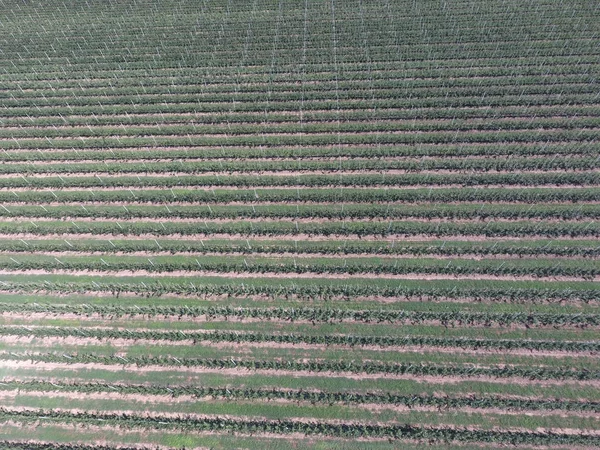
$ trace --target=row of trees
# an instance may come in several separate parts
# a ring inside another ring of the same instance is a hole
[[[247,260],[239,257],[230,257],[223,261],[182,256],[173,257],[176,261],[162,259],[154,261],[150,258],[142,257],[122,257],[117,260],[112,259],[108,262],[100,257],[34,257],[18,259],[12,257],[0,259],[0,267],[5,270],[38,270],[51,271],[58,270],[106,272],[143,270],[158,273],[164,273],[184,271],[189,272],[203,271],[229,273],[320,274],[355,275],[359,274],[404,275],[413,274],[459,276],[475,276],[479,275],[547,278],[564,276],[589,280],[593,280],[600,275],[600,266],[584,261],[563,261],[543,260],[539,261],[521,260],[512,261],[457,259],[448,260],[397,259],[384,263],[371,262],[365,259],[343,260],[339,258],[325,260],[324,258],[311,260],[306,258],[296,259]]]
[[[155,125],[158,119],[168,124],[223,124],[254,123],[298,123],[298,116],[292,111],[259,112],[255,111],[238,111],[234,110],[208,115],[195,115],[191,121],[189,114],[183,113],[177,105],[170,105],[174,107],[159,114],[139,115],[96,115],[92,116],[78,115],[60,116],[37,114],[24,116],[13,115],[3,118],[3,124],[10,126],[85,126],[89,125],[106,126],[126,124]],[[497,107],[492,111],[474,107],[465,108],[455,107],[446,109],[418,108],[407,110],[382,109],[376,110],[368,110],[354,109],[334,111],[330,110],[310,110],[303,113],[303,123],[345,122],[377,120],[383,121],[406,120],[455,120],[489,119],[490,121],[515,118],[522,119],[524,115],[524,106]],[[591,116],[598,113],[598,106],[593,104],[581,105],[561,105],[551,107],[531,106],[526,108],[527,117],[539,118],[542,122],[550,118],[573,118]],[[156,86],[169,90],[173,88],[172,84],[156,79]],[[20,82],[12,86],[13,92],[23,87]],[[556,78],[544,77],[549,83],[556,82]],[[74,96],[83,91],[71,89]],[[498,78],[489,78],[493,82],[500,83]],[[113,84],[115,80],[99,80]],[[41,82],[44,86],[48,86],[47,82]],[[76,81],[76,87],[82,81]],[[586,74],[583,78],[590,78]]]
[[[235,419],[216,417],[199,418],[190,416],[135,415],[123,413],[105,413],[90,411],[77,412],[53,410],[17,410],[0,408],[0,420],[29,424],[39,421],[78,425],[88,424],[97,426],[99,422],[104,425],[132,428],[155,429],[174,429],[184,431],[207,431],[221,433],[240,433],[245,434],[268,433],[282,434],[299,433],[309,436],[327,436],[347,438],[406,439],[430,442],[483,442],[496,445],[531,445],[536,446],[569,445],[588,447],[600,445],[600,439],[596,434],[577,433],[579,434],[538,431],[508,431],[476,429],[459,427],[427,426],[404,424],[375,425],[352,422],[340,423],[295,420]],[[105,450],[103,446],[91,446],[52,444],[51,450]],[[38,450],[47,450],[42,445],[27,448]]]
[[[215,172],[228,172],[233,173],[295,171],[301,176],[303,171],[378,171],[401,170],[409,172],[433,171],[438,170],[479,172],[502,171],[573,170],[588,170],[600,168],[599,158],[557,157],[518,158],[502,159],[465,158],[447,159],[426,159],[417,161],[400,159],[347,159],[335,161],[325,159],[247,160],[240,155],[240,160],[207,159],[200,161],[183,159],[178,161],[158,162],[146,161],[89,163],[73,162],[64,162],[39,164],[21,163],[0,165],[0,174],[71,174],[94,173],[104,174],[151,173],[157,174],[174,172],[190,174],[197,174]],[[140,153],[140,157],[147,158],[146,154]],[[43,154],[39,158],[48,156]],[[110,156],[105,154],[106,159]]]
[[[225,135],[232,136],[254,134],[269,135],[283,133],[310,135],[317,135],[323,133],[388,133],[407,132],[411,133],[451,131],[462,132],[549,130],[583,130],[596,128],[596,120],[586,117],[538,118],[534,120],[490,118],[484,121],[476,121],[457,119],[451,121],[437,119],[433,121],[418,120],[397,122],[370,117],[365,113],[362,119],[338,121],[332,118],[328,121],[311,122],[303,117],[303,121],[266,122],[264,117],[256,116],[248,123],[241,123],[222,121],[218,123],[196,122],[181,124],[171,122],[159,124],[161,117],[157,116],[155,122],[145,125],[137,123],[136,116],[127,121],[127,127],[109,126],[98,126],[92,121],[85,126],[74,127],[64,126],[60,128],[27,126],[14,129],[0,128],[0,138],[5,139],[59,138],[90,137],[96,138],[101,136],[110,137],[119,136],[124,138],[134,136],[191,136],[195,138],[199,135]]]
[[[410,145],[441,144],[469,145],[474,144],[497,144],[561,142],[566,141],[584,143],[594,141],[597,137],[597,130],[592,128],[536,131],[532,130],[462,131],[403,133],[376,132],[368,133],[348,132],[340,133],[334,132],[310,134],[294,133],[271,134],[257,133],[240,135],[224,133],[219,135],[201,135],[152,136],[145,133],[140,137],[121,136],[85,137],[81,136],[8,139],[0,140],[0,149],[38,149],[42,150],[63,149],[150,147],[212,146],[219,148],[223,146],[246,146],[257,147],[319,145],[369,145],[406,144]],[[95,114],[100,106],[52,108],[42,108],[38,105],[10,107],[5,105],[2,114],[26,116],[36,106],[46,115]],[[123,114],[160,113],[165,106],[162,100],[155,105],[149,105],[148,111],[136,111],[133,106],[107,106],[100,108],[101,114]],[[204,113],[215,113],[227,111],[231,108],[231,101],[221,104],[208,102],[203,109],[194,103],[194,107]],[[338,104],[334,101],[314,102],[313,109],[338,110]],[[249,104],[258,112],[265,111],[267,107],[267,102]],[[402,107],[390,101],[377,107],[384,108],[393,108]],[[587,97],[571,99],[574,102],[590,102],[588,93]],[[280,110],[288,111],[290,107],[289,103],[282,101]],[[453,105],[441,105],[432,101],[429,107],[449,107]],[[479,98],[464,106],[475,106],[481,103]],[[250,106],[240,108],[243,112],[249,110]],[[273,109],[278,103],[268,102]],[[6,113],[7,108],[14,110]]]
[[[291,81],[295,82],[332,80],[337,76],[340,80],[360,78],[384,79],[393,78],[423,79],[440,78],[446,79],[457,78],[483,78],[518,77],[548,75],[580,74],[597,63],[595,54],[575,55],[568,56],[531,56],[515,64],[514,58],[481,58],[474,60],[470,58],[458,58],[441,64],[428,58],[411,60],[338,62],[338,67],[345,69],[333,72],[330,62],[306,64],[306,70],[300,73],[297,70],[297,60],[287,62],[281,61],[270,70],[269,78],[275,81]],[[205,60],[200,68],[195,61],[180,60],[175,64],[168,64],[158,67],[148,63],[146,55],[142,55],[139,61],[102,61],[93,58],[81,60],[84,64],[70,64],[75,70],[63,71],[67,57],[57,58],[53,61],[46,59],[11,59],[14,64],[7,64],[4,76],[9,80],[47,81],[58,82],[62,80],[118,79],[123,72],[133,77],[151,79],[155,77],[166,78],[190,77],[203,78],[231,80],[235,81],[239,75],[226,66],[219,64],[214,65]],[[263,82],[265,78],[263,65],[245,65],[243,75],[250,82]],[[31,71],[31,65],[44,69],[39,71]]]
[[[201,255],[211,253],[258,255],[264,254],[273,255],[291,254],[302,255],[308,254],[331,255],[372,255],[455,256],[489,255],[529,256],[592,257],[600,256],[600,249],[590,241],[577,242],[572,245],[566,245],[560,242],[540,242],[533,241],[518,243],[513,241],[489,243],[483,245],[466,243],[460,241],[428,242],[376,242],[351,240],[347,241],[314,242],[298,241],[219,241],[207,240],[202,242],[178,240],[120,240],[116,241],[100,240],[47,240],[0,240],[0,251],[14,253],[51,252],[99,252],[108,254],[120,252],[127,253],[141,252],[178,254],[184,256],[188,253]]]
[[[265,80],[265,76],[250,74],[239,75],[243,82],[237,84],[237,80],[213,79],[206,83],[198,83],[198,76],[157,77],[145,76],[143,88],[139,78],[125,75],[119,78],[98,78],[86,80],[59,80],[45,81],[19,80],[7,83],[11,91],[0,94],[0,98],[56,98],[78,96],[83,98],[94,96],[112,97],[142,94],[148,95],[237,94],[264,93],[267,88],[273,93],[281,93],[288,94],[298,89],[298,82],[285,79]],[[475,95],[485,88],[490,95],[497,95],[503,92],[507,94],[514,93],[517,88],[527,94],[552,92],[559,87],[568,86],[571,93],[578,93],[575,87],[590,82],[592,75],[577,73],[540,76],[534,75],[516,77],[486,77],[472,78],[468,77],[421,79],[413,79],[401,76],[396,71],[388,71],[384,74],[372,73],[368,74],[354,73],[350,80],[340,73],[338,81],[321,79],[319,83],[309,82],[322,77],[315,77],[308,73],[304,76],[302,88],[309,99],[310,93],[329,92],[336,89],[346,97],[356,92],[364,92],[379,91],[396,93],[400,90],[409,89],[419,97],[426,93],[444,97],[447,91],[452,96]],[[391,112],[393,118],[405,118],[402,111]]]
[[[382,186],[396,187],[403,186],[433,187],[438,186],[478,186],[501,185],[510,186],[571,185],[582,186],[597,185],[597,172],[584,172],[514,173],[456,174],[388,174],[384,172],[375,174],[335,173],[325,175],[301,174],[281,176],[269,174],[253,175],[184,175],[175,176],[169,175],[146,177],[132,176],[108,176],[101,178],[98,174],[94,176],[42,177],[30,176],[0,178],[0,188],[30,188],[34,189],[51,188],[59,189],[64,188],[146,187],[154,188],[169,187],[210,187],[214,186],[235,187],[273,187],[284,186],[329,187],[342,186],[351,188],[360,186],[376,188]]]
[[[593,222],[564,222],[558,223],[536,222],[475,222],[471,223],[390,221],[386,222],[324,222],[263,221],[259,222],[245,221],[217,222],[135,222],[101,221],[62,222],[38,221],[0,222],[0,233],[7,235],[32,234],[37,236],[71,234],[139,236],[143,235],[164,236],[179,235],[183,236],[214,235],[273,236],[288,236],[299,235],[348,237],[379,236],[383,237],[428,235],[439,238],[449,236],[485,236],[491,238],[505,237],[510,238],[540,236],[556,238],[572,237],[583,238],[600,236],[600,224]],[[0,192],[0,197],[8,192]]]
[[[396,286],[385,286],[372,280],[358,284],[323,284],[312,281],[308,284],[289,282],[282,283],[280,279],[272,279],[270,284],[254,284],[250,281],[238,284],[217,284],[174,281],[164,279],[146,282],[82,281],[27,281],[13,280],[0,282],[0,292],[43,293],[51,293],[56,294],[108,292],[117,297],[121,294],[130,293],[147,297],[159,297],[166,294],[200,297],[216,296],[243,297],[297,298],[314,301],[327,301],[333,299],[353,299],[371,297],[416,301],[447,300],[465,299],[473,302],[492,301],[518,304],[565,303],[595,303],[599,301],[598,290],[588,286],[576,287],[572,285],[561,287],[518,287],[508,284],[501,286],[474,286],[456,281],[444,281],[442,286],[420,281],[418,286],[413,283],[402,281]],[[518,317],[528,317],[530,313],[516,313]],[[587,316],[575,315],[582,318]]]
[[[481,221],[497,219],[517,220],[530,219],[555,219],[587,221],[593,219],[600,219],[600,205],[592,204],[541,204],[537,205],[515,204],[452,204],[448,205],[426,204],[407,205],[403,204],[371,204],[347,203],[334,205],[305,203],[299,204],[289,203],[273,204],[215,205],[202,207],[195,205],[150,205],[128,204],[128,206],[95,204],[63,205],[40,204],[32,205],[6,205],[0,209],[0,217],[10,217],[72,220],[78,218],[145,219],[175,218],[192,219],[308,219],[324,218],[341,220],[345,219],[356,220],[365,219],[384,220],[421,219],[427,220],[440,219],[448,221],[455,219]]]
[[[329,71],[307,72],[303,74],[289,73],[285,76],[275,73],[269,79],[269,86],[274,91],[296,90],[300,81],[305,83],[305,89],[318,90],[330,90],[336,88],[336,78],[338,89],[347,89],[394,88],[477,87],[568,84],[585,83],[590,81],[591,75],[580,70],[569,70],[569,66],[565,64],[544,67],[547,73],[535,73],[527,66],[519,68],[525,72],[502,76],[482,75],[472,77],[466,74],[443,77],[412,76],[405,71],[387,67],[385,71],[380,71],[353,69],[335,74]],[[65,91],[73,94],[87,92],[96,95],[129,89],[136,89],[155,94],[202,92],[225,92],[234,90],[236,84],[239,91],[251,92],[265,89],[265,76],[251,71],[239,74],[223,73],[218,77],[208,77],[205,83],[199,83],[199,75],[206,75],[206,69],[182,69],[176,70],[166,69],[164,74],[146,73],[142,81],[136,71],[123,71],[120,77],[111,76],[105,72],[100,72],[96,78],[80,78],[76,72],[73,78],[39,79],[43,74],[38,73],[36,77],[25,76],[21,77],[8,76],[5,84],[14,94],[23,95],[19,88],[33,91],[30,95],[40,94],[53,95],[54,90]],[[472,66],[473,71],[482,71],[483,67]],[[404,114],[401,110],[394,114]],[[456,69],[447,69],[456,73]],[[400,115],[395,118],[406,118]],[[244,83],[237,83],[241,79]]]
[[[292,402],[309,402],[313,404],[340,404],[361,405],[368,404],[401,405],[409,408],[432,407],[443,409],[460,409],[466,407],[480,409],[492,408],[497,409],[527,411],[563,411],[600,413],[600,402],[592,401],[581,401],[556,398],[530,399],[532,398],[504,397],[500,395],[486,395],[446,396],[422,394],[403,395],[390,392],[364,392],[282,389],[274,388],[270,389],[225,387],[209,387],[186,385],[163,385],[104,383],[52,382],[40,380],[24,381],[3,379],[0,385],[0,390],[16,390],[26,392],[99,393],[117,392],[124,395],[128,394],[182,396],[192,396],[199,399],[210,397],[214,399],[237,400],[284,400]]]
[[[481,377],[506,378],[526,378],[532,380],[600,380],[600,372],[583,368],[566,368],[496,365],[485,367],[470,366],[466,365],[395,363],[373,361],[325,360],[277,360],[200,358],[177,358],[170,356],[135,356],[101,355],[86,353],[69,354],[47,353],[11,353],[0,353],[0,361],[30,361],[34,363],[88,364],[90,363],[112,365],[134,365],[138,367],[153,366],[178,367],[202,367],[215,370],[234,369],[305,372],[318,373],[353,373],[389,375],[397,376],[408,375],[419,377],[427,376],[476,378]]]
[[[176,191],[155,189],[127,190],[104,190],[68,191],[64,190],[50,191],[0,191],[0,202],[8,204],[17,203],[80,203],[117,202],[159,204],[187,203],[206,204],[242,202],[249,203],[283,202],[354,203],[423,203],[479,202],[484,203],[500,202],[536,204],[554,202],[600,202],[600,188],[561,189],[547,188],[492,188],[396,189],[340,189],[260,189],[200,190],[180,189]]]
[[[110,318],[136,316],[154,317],[159,316],[183,318],[192,318],[203,317],[208,321],[255,319],[263,321],[309,321],[314,324],[348,321],[362,323],[419,324],[440,324],[446,327],[478,326],[489,327],[508,327],[512,326],[532,328],[548,327],[563,328],[584,328],[600,326],[600,314],[591,314],[518,312],[514,313],[476,312],[453,310],[441,312],[435,311],[388,310],[374,309],[346,309],[299,307],[293,308],[274,307],[270,308],[218,307],[200,307],[191,305],[177,306],[156,306],[116,304],[111,305],[39,303],[0,303],[0,312],[27,313],[42,313],[51,315],[70,314],[85,316],[97,315]],[[525,341],[521,344],[504,344],[500,341],[492,341],[488,344],[482,341],[465,339],[451,340],[443,341],[456,346],[464,345],[474,347],[481,345],[500,346],[520,345],[533,347],[539,343]],[[556,349],[568,350],[572,344],[566,341],[564,344],[556,343]],[[581,348],[584,349],[597,344],[583,343]],[[25,330],[20,332],[28,335]]]
[[[394,157],[437,158],[447,161],[458,158],[485,156],[484,161],[497,160],[505,160],[509,157],[544,157],[557,158],[578,156],[595,158],[600,150],[600,144],[593,140],[589,141],[532,143],[474,144],[465,145],[453,144],[395,145],[360,146],[326,146],[312,145],[270,146],[257,145],[241,147],[227,144],[215,147],[199,147],[177,139],[177,145],[165,145],[166,149],[156,148],[154,144],[145,146],[141,149],[120,144],[116,146],[98,148],[93,146],[87,147],[80,145],[54,151],[45,143],[45,152],[40,152],[35,149],[20,149],[13,140],[11,149],[4,149],[3,161],[79,161],[83,159],[97,161],[104,161],[108,159],[123,160],[141,159],[146,161],[157,160],[215,159],[220,160],[228,158],[236,160],[272,159],[291,158],[295,160],[310,158],[390,158]],[[0,142],[1,147],[5,142]]]
[[[0,336],[11,336],[43,338],[48,337],[77,337],[94,338],[100,340],[108,339],[149,340],[171,341],[175,342],[191,340],[196,344],[202,342],[259,343],[266,342],[284,344],[332,345],[341,346],[378,346],[383,348],[393,346],[430,346],[444,348],[479,349],[484,350],[510,350],[523,349],[535,351],[600,352],[600,342],[588,341],[533,340],[511,339],[486,339],[421,336],[381,336],[292,334],[226,331],[213,331],[209,332],[121,329],[76,328],[56,327],[22,327],[0,326]]]

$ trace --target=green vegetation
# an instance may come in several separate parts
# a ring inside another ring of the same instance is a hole
[[[0,0],[0,404],[0,450],[99,450],[172,448],[325,449],[442,449],[599,447],[600,386],[600,245],[600,98],[597,87],[600,10],[592,2],[436,0],[411,1],[153,0],[140,1]]]

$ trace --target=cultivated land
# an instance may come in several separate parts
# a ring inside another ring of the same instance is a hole
[[[232,448],[267,449],[472,449],[505,447],[582,449],[600,447],[600,87],[600,10],[594,1],[273,0],[23,1],[0,0],[0,449]]]

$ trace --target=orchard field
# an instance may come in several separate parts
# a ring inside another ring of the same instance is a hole
[[[600,5],[588,0],[161,0],[0,0],[0,450],[89,450],[170,448],[327,449],[471,449],[507,447],[584,449],[600,447],[600,47]]]

